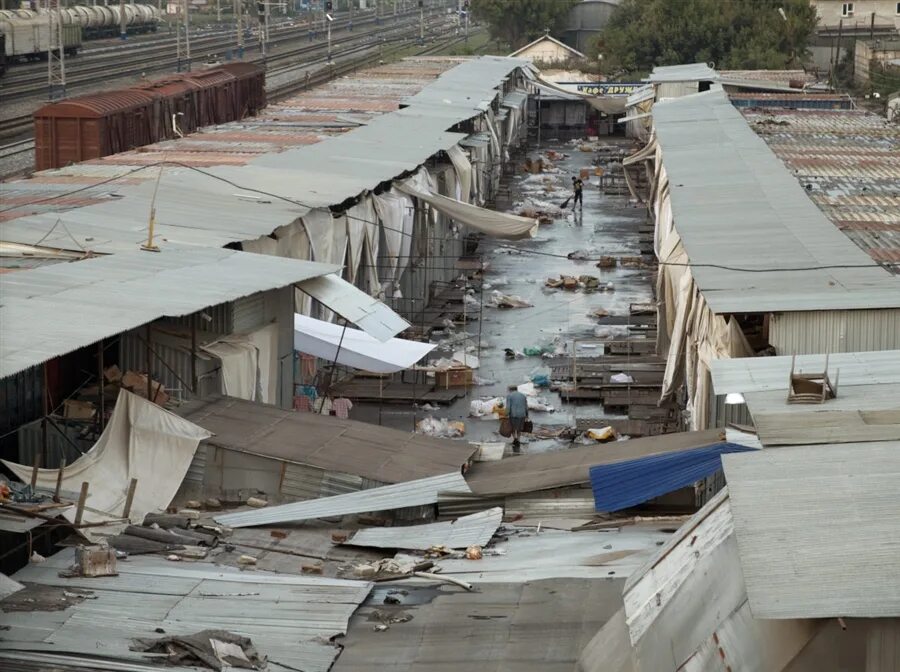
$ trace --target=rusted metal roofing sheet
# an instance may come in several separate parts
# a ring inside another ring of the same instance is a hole
[[[435,476],[459,469],[473,456],[475,448],[467,443],[435,438],[330,416],[286,411],[276,407],[228,397],[218,397],[190,402],[177,409],[179,414],[213,433],[206,444],[289,462],[308,465],[333,472],[348,473],[384,483],[394,483]]]
[[[744,116],[752,127],[797,179],[812,200],[832,223],[875,261],[894,273],[900,272],[900,193],[896,187],[900,182],[900,126],[889,123],[880,116],[857,110],[830,111],[773,109],[763,110],[744,110]]]
[[[900,496],[900,441],[882,441],[863,444],[820,445],[784,448],[723,456],[724,468],[728,480],[734,528],[751,611],[756,619],[778,619],[844,617],[876,618],[900,616],[900,527],[896,518]]]

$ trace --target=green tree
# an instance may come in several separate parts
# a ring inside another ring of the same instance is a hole
[[[474,16],[487,24],[492,37],[508,43],[511,48],[516,49],[550,31],[555,33],[564,27],[569,10],[579,0],[471,0],[470,8]]]
[[[593,55],[602,55],[605,70],[644,74],[655,66],[697,62],[713,62],[719,69],[778,69],[800,66],[807,56],[807,48],[816,24],[816,11],[806,0],[625,0],[614,11],[596,43]]]

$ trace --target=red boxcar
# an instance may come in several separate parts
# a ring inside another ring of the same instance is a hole
[[[38,170],[60,167],[72,163],[113,154],[176,137],[172,123],[173,115],[177,115],[177,125],[182,134],[188,134],[203,126],[226,123],[256,114],[266,105],[265,72],[260,66],[244,63],[232,63],[204,71],[171,76],[123,90],[92,94],[45,105],[34,113],[35,133],[35,163]]]

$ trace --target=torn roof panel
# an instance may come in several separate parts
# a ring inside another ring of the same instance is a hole
[[[172,563],[159,556],[135,556],[117,565],[118,576],[71,579],[58,577],[59,572],[74,562],[74,549],[66,549],[39,564],[29,565],[13,576],[16,580],[50,586],[86,588],[94,596],[59,612],[32,611],[25,620],[20,612],[0,613],[0,624],[12,627],[0,643],[0,649],[7,657],[28,659],[35,651],[77,657],[84,665],[93,662],[100,669],[116,669],[116,665],[150,664],[156,659],[129,649],[133,637],[156,638],[160,627],[168,635],[191,634],[207,628],[221,628],[249,637],[260,654],[267,656],[270,662],[308,671],[327,672],[340,650],[328,640],[345,632],[351,615],[370,592],[372,583],[259,572],[248,573],[231,567],[201,563]],[[194,667],[167,667],[166,669],[192,671]]]
[[[897,507],[900,500],[900,440],[862,444],[818,445],[768,450],[723,458],[740,558],[751,610],[755,618],[791,619],[800,618],[851,617],[900,617],[900,527],[897,523]]]
[[[463,549],[473,545],[484,546],[490,541],[502,521],[503,510],[500,506],[453,520],[420,525],[363,529],[353,533],[343,544],[357,546],[366,546],[389,549],[420,550],[426,551],[435,546],[442,546],[449,549]]]
[[[447,474],[328,497],[253,510],[218,514],[215,518],[216,522],[233,527],[243,527],[299,521],[420,506],[437,503],[439,493],[452,492],[471,492],[459,470]]]
[[[716,429],[694,432],[683,432],[610,443],[575,447],[565,450],[531,454],[494,462],[479,462],[474,464],[466,474],[466,479],[473,492],[480,495],[524,493],[590,482],[589,470],[594,465],[611,464],[639,457],[677,451],[709,445],[723,439],[721,431]]]
[[[444,474],[461,469],[475,451],[474,447],[466,443],[434,438],[340,418],[310,413],[297,413],[240,399],[216,396],[211,398],[189,402],[179,408],[179,414],[215,434],[206,443],[214,446],[312,466],[329,471],[353,474],[384,483],[404,482]]]
[[[2,275],[3,304],[0,308],[0,377],[4,377],[165,316],[174,317],[185,315],[258,292],[291,285],[307,279],[339,270],[337,266],[214,248],[169,249],[156,253],[140,251],[135,251]]]

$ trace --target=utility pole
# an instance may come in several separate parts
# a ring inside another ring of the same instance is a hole
[[[237,50],[238,58],[243,60],[244,52],[243,19],[243,0],[234,0],[235,13],[236,19],[236,30]]]
[[[119,0],[119,12],[120,34],[120,40],[127,40],[127,29],[125,7],[125,0]]]
[[[324,10],[326,26],[327,44],[327,63],[332,64],[332,50],[331,29],[333,6],[333,0],[325,0]]]
[[[51,6],[51,0],[47,0],[48,29],[47,44],[48,56],[48,98],[52,100],[66,96],[65,52],[62,16],[58,6],[57,10],[53,10]]]
[[[464,19],[465,19],[464,29],[465,41],[466,46],[468,46],[469,30],[469,18],[470,4],[469,0],[464,0],[463,5],[464,5],[465,15]]]
[[[425,34],[424,23],[424,0],[418,0],[419,7],[420,21],[420,36],[419,38],[420,44],[424,45],[424,38]]]
[[[187,65],[187,71],[191,72],[191,59],[190,36],[190,21],[189,14],[190,0],[184,0],[183,4],[184,10],[184,14],[185,44],[185,50]]]

